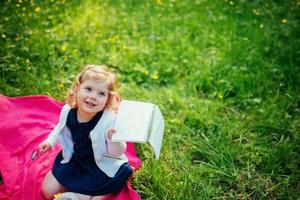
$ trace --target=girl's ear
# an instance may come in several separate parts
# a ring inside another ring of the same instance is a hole
[[[120,95],[117,93],[114,92],[110,93],[110,95],[111,96],[109,101],[107,101],[106,106],[106,108],[116,111],[118,110],[118,107],[120,103],[121,99],[120,100]]]
[[[117,105],[119,105],[121,101],[121,99],[120,95],[116,93],[115,96],[116,101]]]

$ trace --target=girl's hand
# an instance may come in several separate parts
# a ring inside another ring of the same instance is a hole
[[[115,129],[111,128],[110,130],[109,128],[108,135],[109,136],[107,136],[110,141],[112,139],[112,135],[117,131]]]
[[[47,151],[51,148],[51,145],[47,142],[42,142],[39,146],[40,153],[41,152],[43,153]]]

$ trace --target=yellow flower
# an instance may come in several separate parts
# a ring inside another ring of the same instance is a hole
[[[160,5],[162,4],[162,0],[156,0],[156,2],[159,6]]]
[[[38,13],[42,10],[41,9],[40,7],[36,7],[34,11],[37,13]]]
[[[156,80],[159,78],[158,74],[152,74],[151,77],[151,79]]]
[[[118,39],[119,38],[118,35],[114,35],[116,36],[113,36],[109,38],[108,39],[109,42],[111,43],[115,43]]]
[[[65,88],[64,87],[64,84],[62,83],[61,83],[57,86],[61,89]]]
[[[260,26],[258,27],[263,28],[264,26],[264,24],[260,24]]]
[[[6,35],[4,34],[0,35],[3,37],[1,38],[6,38]]]
[[[282,23],[287,24],[288,22],[288,20],[286,19],[282,19]]]
[[[64,52],[67,50],[67,46],[66,45],[62,45],[60,49],[63,53]]]
[[[144,75],[148,76],[149,75],[149,71],[146,70],[142,73],[144,73]]]

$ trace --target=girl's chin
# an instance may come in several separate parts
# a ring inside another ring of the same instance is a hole
[[[100,109],[99,108],[99,107],[87,105],[85,105],[84,107],[83,105],[83,110],[86,112],[91,114],[96,113],[102,110]]]
[[[97,109],[89,107],[84,107],[83,110],[88,113],[92,113],[90,114],[98,112]]]

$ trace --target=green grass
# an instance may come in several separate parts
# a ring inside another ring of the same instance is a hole
[[[299,0],[274,1],[250,0],[233,1],[227,0],[197,0],[177,1],[173,0],[125,1],[63,1],[1,1],[0,14],[0,93],[9,96],[45,94],[62,101],[75,76],[85,63],[105,63],[115,65],[113,69],[120,77],[122,98],[158,103],[165,117],[166,127],[160,161],[155,161],[148,145],[135,145],[143,164],[133,180],[133,186],[141,195],[143,199],[300,199],[299,151],[300,147],[300,43],[299,34],[300,4]]]

